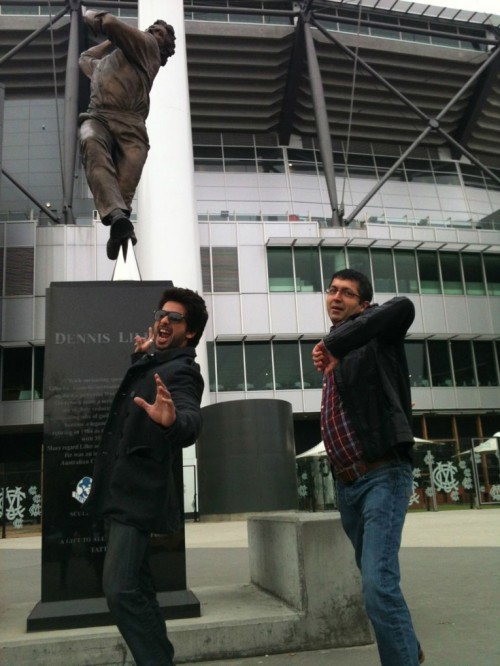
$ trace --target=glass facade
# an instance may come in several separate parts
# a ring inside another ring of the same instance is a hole
[[[435,150],[419,148],[414,157],[405,160],[389,179],[392,184],[382,188],[376,198],[368,203],[358,223],[410,225],[435,227],[496,229],[500,226],[500,218],[493,214],[500,208],[499,183],[485,176],[477,166],[440,158]],[[291,197],[275,195],[271,206],[266,194],[275,182],[265,182],[265,178],[287,174],[293,189],[293,178],[307,179],[308,200],[306,217],[324,226],[331,226],[331,217],[315,213],[315,203],[322,201],[321,184],[323,169],[320,152],[313,138],[302,138],[303,148],[291,148],[280,145],[276,134],[257,135],[208,132],[195,132],[193,136],[194,164],[195,172],[252,173],[262,180],[263,189],[256,188],[248,200],[249,190],[245,192],[245,211],[253,201],[254,209],[250,215],[260,220],[268,217],[266,207],[281,205],[283,218],[287,220]],[[334,147],[333,158],[341,201],[347,211],[357,202],[355,193],[366,187],[366,181],[383,177],[399,157],[401,147],[357,142],[346,144],[340,142]],[[213,199],[207,198],[209,219],[219,219],[221,203],[212,211]],[[304,215],[304,204],[300,203],[293,219],[301,219]],[[237,219],[244,213],[235,209],[231,211],[228,219]],[[485,211],[484,201],[491,206],[491,211]],[[478,188],[485,195],[478,198]],[[490,167],[499,177],[500,171]],[[206,219],[204,212],[199,219]],[[304,188],[304,180],[298,186]]]
[[[44,347],[24,346],[26,347],[6,347],[1,350],[1,401],[11,401],[37,399],[43,398]]]
[[[268,247],[267,252],[270,292],[292,291],[295,283],[295,291],[322,291],[329,284],[331,276],[335,271],[347,267],[356,269],[371,277],[376,293],[433,294],[483,296],[487,293],[491,296],[500,295],[500,256],[466,253],[382,249],[354,248],[334,248],[326,246],[317,248]],[[323,274],[321,279],[320,268]]]
[[[209,343],[209,356],[211,360],[209,367],[211,391],[216,390],[215,374],[217,375],[218,391],[252,390],[319,389],[322,385],[322,375],[315,370],[311,358],[312,350],[317,341],[297,340],[278,341],[272,340],[259,342],[223,342]],[[499,370],[494,343],[486,341],[406,340],[405,345],[411,387],[450,387],[499,386]]]

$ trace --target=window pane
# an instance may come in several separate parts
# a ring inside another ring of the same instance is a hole
[[[317,388],[321,388],[322,386],[323,375],[314,368],[312,361],[312,352],[313,348],[317,343],[317,341],[301,341],[300,343],[302,366],[303,381],[304,389]]]
[[[299,345],[298,341],[280,341],[273,343],[274,371],[275,370],[276,389],[293,389],[302,388],[300,372]]]
[[[453,363],[453,367],[455,379],[455,384],[457,387],[464,386],[475,386],[476,382],[474,373],[472,351],[471,345],[469,341],[451,341],[451,350]]]
[[[196,171],[216,171],[223,172],[222,148],[219,146],[197,146],[193,146],[194,160],[194,166]]]
[[[330,286],[332,275],[339,270],[346,268],[346,257],[344,248],[326,247],[321,247],[321,256],[323,275],[323,290]]]
[[[258,171],[262,173],[281,173],[285,172],[283,154],[282,149],[278,148],[273,148],[257,147],[257,157]]]
[[[396,268],[397,284],[398,293],[418,293],[418,283],[416,259],[415,253],[412,251],[395,251],[394,255]]]
[[[364,274],[371,280],[371,275],[369,255],[368,249],[354,249],[348,248],[347,252],[349,267],[350,268],[357,270]]]
[[[34,398],[36,399],[43,398],[43,383],[44,365],[44,361],[45,347],[34,347]]]
[[[292,258],[292,251],[291,247],[283,248],[274,248],[272,247],[267,249],[268,270],[269,278],[269,291],[294,291],[293,265]]]
[[[3,369],[2,400],[6,401],[28,399],[32,398],[32,347],[21,348],[9,348],[3,349]]]
[[[303,248],[295,248],[294,251],[296,282],[296,291],[322,291],[321,282],[319,258],[319,249],[316,247],[305,247]]]
[[[478,380],[480,386],[498,386],[499,383],[493,345],[491,342],[481,341],[474,341],[473,344],[476,368]]]
[[[464,291],[461,272],[460,257],[458,253],[440,253],[441,272],[442,276],[444,293],[452,295],[455,294],[463,294]]]
[[[491,296],[500,296],[500,256],[497,255],[483,254],[488,290],[488,294]]]
[[[448,342],[444,341],[430,341],[428,344],[428,349],[431,373],[432,381],[432,386],[439,387],[448,386],[452,387],[452,377],[450,361],[448,350]]]
[[[224,162],[226,171],[235,172],[255,172],[257,168],[254,148],[242,147],[228,147],[224,146]]]
[[[202,273],[202,284],[204,293],[212,293],[211,272],[210,249],[209,247],[201,247],[200,250],[201,267]]]
[[[209,375],[209,386],[211,391],[215,391],[217,387],[216,384],[215,356],[215,347],[214,342],[210,341],[206,343],[207,347],[208,377]]]
[[[429,376],[425,342],[423,341],[407,341],[405,344],[405,350],[407,358],[411,386],[418,387],[429,387]]]
[[[214,292],[239,292],[239,287],[238,256],[236,247],[212,247],[213,288]]]
[[[396,289],[394,267],[391,250],[373,250],[371,253],[374,281],[374,287],[376,292],[391,293],[395,293]]]
[[[439,274],[437,252],[418,252],[417,255],[421,289],[421,293],[426,294],[441,294],[441,288]]]
[[[470,254],[463,253],[462,256],[464,274],[466,289],[466,293],[469,295],[485,295],[486,292],[484,282],[480,255]]]
[[[241,342],[234,343],[230,342],[226,343],[222,342],[216,344],[216,359],[217,365],[218,391],[226,391],[243,390],[244,386],[243,353],[243,347]]]
[[[30,247],[8,247],[6,251],[5,292],[5,296],[33,295],[34,273],[34,248]]]
[[[246,367],[246,390],[252,390],[273,389],[273,383],[271,353],[271,346],[270,342],[249,342],[244,344]]]
[[[287,152],[288,165],[290,173],[317,173],[314,151],[312,150],[288,149]]]

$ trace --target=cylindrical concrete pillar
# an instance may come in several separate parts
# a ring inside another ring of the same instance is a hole
[[[199,508],[201,519],[219,519],[233,515],[267,511],[294,510],[298,509],[298,498],[295,465],[295,452],[292,405],[286,401],[270,399],[228,401],[203,408],[203,430],[197,445],[199,491]]]
[[[150,98],[150,114],[146,122],[151,146],[138,189],[138,212],[136,232],[138,243],[135,250],[142,278],[146,280],[171,279],[176,286],[188,287],[201,292],[202,288],[198,226],[195,203],[192,142],[183,4],[182,0],[140,0],[138,5],[139,15],[139,27],[144,30],[158,19],[162,19],[173,25],[176,36],[176,52],[160,70],[154,82]]]

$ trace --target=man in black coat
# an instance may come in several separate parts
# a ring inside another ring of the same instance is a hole
[[[313,364],[323,375],[323,392],[321,410],[322,435],[337,483],[337,499],[343,527],[354,547],[356,562],[361,572],[365,608],[374,628],[382,666],[416,666],[424,661],[424,655],[416,636],[411,617],[400,587],[399,553],[402,531],[412,489],[412,472],[410,452],[413,442],[411,423],[411,398],[408,369],[404,348],[405,335],[414,318],[414,305],[407,297],[396,297],[381,305],[370,305],[373,295],[373,288],[365,275],[352,269],[344,269],[335,273],[326,292],[326,307],[332,326],[329,333],[313,350]]]
[[[195,356],[195,349],[204,330],[208,317],[204,300],[192,290],[172,287],[162,294],[152,327],[147,338],[136,336],[132,362],[113,400],[95,462],[91,492],[85,506],[92,514],[104,518],[107,547],[103,573],[103,589],[112,615],[138,666],[172,666],[174,649],[167,636],[165,623],[159,608],[148,563],[148,546],[151,533],[167,533],[175,530],[179,520],[179,511],[172,471],[173,458],[181,449],[194,443],[201,429],[200,405],[204,384]]]

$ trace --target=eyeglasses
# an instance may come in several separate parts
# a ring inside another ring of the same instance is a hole
[[[361,298],[361,296],[348,288],[339,288],[335,286],[331,286],[325,290],[325,293],[334,296],[338,294],[343,297],[350,299],[353,298]]]
[[[161,310],[157,310],[154,314],[155,321],[159,321],[165,317],[167,317],[171,323],[179,323],[186,318],[185,316],[178,312],[172,311]]]

